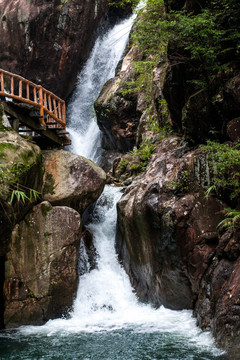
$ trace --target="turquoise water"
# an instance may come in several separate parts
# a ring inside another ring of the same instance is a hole
[[[132,329],[127,329],[109,332],[89,333],[82,333],[67,335],[61,334],[49,336],[41,334],[39,335],[24,335],[19,332],[12,331],[0,333],[0,359],[17,360],[48,360],[52,359],[79,360],[147,360],[208,360],[225,359],[224,355],[221,355],[219,351],[205,346],[200,346],[194,342],[177,334],[161,333],[158,332],[146,333],[137,332]]]
[[[156,309],[147,304],[142,304],[137,298],[132,288],[127,275],[117,260],[114,243],[116,222],[116,204],[121,196],[121,189],[107,186],[97,203],[92,216],[92,222],[87,227],[93,234],[98,257],[97,268],[84,274],[80,277],[78,290],[74,304],[73,310],[68,319],[49,320],[44,326],[23,326],[18,329],[0,332],[0,359],[17,360],[48,360],[52,359],[77,360],[134,360],[143,359],[160,360],[201,360],[224,359],[223,352],[215,347],[211,334],[202,332],[196,325],[191,312],[187,310],[177,311],[170,310],[163,307]],[[87,262],[86,251],[79,254],[81,259]]]
[[[126,274],[118,262],[114,246],[116,222],[116,202],[121,198],[121,190],[113,187],[108,186],[99,200],[93,214],[93,221],[88,227],[94,237],[95,246],[98,254],[98,261],[97,268],[89,272],[88,260],[85,253],[80,254],[80,259],[86,271],[80,278],[78,291],[74,305],[74,309],[69,318],[49,321],[45,326],[26,326],[14,330],[0,331],[0,360],[109,360],[202,360],[225,359],[223,352],[215,347],[213,339],[209,333],[204,333],[197,327],[190,311],[172,311],[164,308],[154,309],[148,305],[139,303],[137,299]],[[70,131],[73,143],[73,151],[78,154],[83,155],[95,160],[99,158],[99,131],[91,114],[93,103],[103,84],[114,75],[115,68],[123,52],[131,25],[132,20],[119,23],[104,36],[98,39],[92,53],[82,73],[72,102],[69,107],[71,123]]]

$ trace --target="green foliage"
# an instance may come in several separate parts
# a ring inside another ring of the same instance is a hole
[[[113,1],[109,1],[109,6],[111,6],[116,8],[120,7],[118,8],[123,8],[127,6],[128,5],[132,5],[133,8],[136,7],[139,2],[139,0],[111,0]]]
[[[221,144],[217,142],[208,141],[207,145],[201,147],[206,151],[208,155],[210,169],[213,175],[211,181],[213,183],[211,187],[207,190],[207,196],[211,192],[215,191],[216,195],[223,191],[227,191],[230,195],[231,200],[239,198],[240,192],[240,144],[233,145],[232,143]]]
[[[55,193],[54,189],[55,185],[54,180],[52,174],[48,173],[46,173],[45,180],[44,188],[43,190],[43,194],[49,194],[53,195]]]
[[[122,174],[126,171],[129,161],[127,159],[123,157],[123,159],[122,157],[118,166],[119,172],[121,174]]]
[[[216,15],[212,13],[208,9],[204,9],[200,14],[196,15],[177,12],[171,14],[167,22],[162,24],[162,28],[169,31],[169,38],[177,42],[179,41],[182,47],[189,53],[191,61],[195,60],[209,70],[218,66],[217,56],[221,49],[221,39],[225,32],[216,26]],[[177,60],[186,61],[186,58],[177,55]]]
[[[31,298],[35,298],[35,296],[33,292],[34,291],[29,290],[28,292],[28,296]]]
[[[136,25],[136,31],[133,33],[131,38],[134,43],[140,50],[144,52],[145,56],[151,56],[152,61],[156,61],[159,59],[159,55],[166,53],[167,47],[166,37],[163,37],[160,27],[161,22],[165,19],[165,11],[164,4],[163,0],[148,0],[145,9],[141,13],[140,18]]]
[[[12,204],[15,197],[16,197],[18,202],[22,201],[24,204],[26,200],[29,200],[29,198],[23,191],[17,190],[12,190],[12,192],[10,202]]]
[[[44,235],[44,237],[48,237],[52,235],[53,234],[49,232],[45,232]]]
[[[217,191],[216,185],[211,185],[205,192],[205,197],[207,200],[209,196]]]
[[[169,180],[167,184],[165,186],[165,190],[168,191],[173,191],[174,195],[175,194],[185,193],[188,192],[190,187],[192,183],[191,175],[188,170],[182,170],[179,175],[179,177],[177,181],[171,180]]]
[[[170,58],[172,62],[179,63],[185,63],[200,73],[200,78],[193,80],[198,88],[202,88],[214,78],[219,71],[225,71],[227,68],[224,64],[227,55],[238,59],[240,50],[240,25],[239,21],[240,11],[238,0],[209,1],[208,8],[203,9],[200,13],[196,14],[183,11],[175,11],[165,14],[163,0],[148,0],[146,8],[141,14],[140,20],[136,26],[136,31],[132,36],[133,41],[140,50],[144,52],[145,56],[150,56],[153,61],[159,60],[159,57],[163,57],[166,52],[168,42],[174,43],[175,52],[170,52]]]
[[[156,64],[154,61],[134,61],[133,65],[135,72],[135,79],[131,80],[132,81],[123,82],[123,86],[121,92],[123,96],[127,94],[136,94],[140,92],[140,91],[144,92],[145,97],[145,101],[149,104],[151,103],[152,97],[152,86],[153,74],[153,70]]]
[[[15,162],[10,166],[7,164],[0,164],[0,184],[5,185],[11,191],[10,200],[10,204],[14,203],[15,198],[19,204],[21,202],[23,203],[34,200],[35,202],[39,198],[40,194],[39,192],[35,190],[25,186],[20,183],[21,179],[26,172],[31,168],[32,164],[27,164],[23,162]]]
[[[129,176],[135,176],[145,171],[146,168],[149,160],[155,149],[155,144],[151,143],[151,141],[145,139],[141,144],[139,148],[136,148],[132,151],[127,154],[127,158],[122,158],[117,167],[117,172],[120,176],[124,174],[126,174]]]
[[[149,117],[148,124],[149,130],[150,130],[155,133],[160,133],[161,130],[157,119],[151,115]]]
[[[44,217],[46,217],[48,213],[48,212],[52,210],[52,206],[47,205],[49,204],[42,203],[41,206],[41,212]]]
[[[232,228],[240,228],[240,211],[235,209],[227,208],[225,210],[225,219],[221,221],[218,225],[218,227]]]
[[[146,168],[149,160],[154,151],[156,147],[150,140],[145,140],[140,146],[139,148],[130,153],[132,155],[132,159],[131,164],[129,168],[134,175],[138,174],[145,171]]]

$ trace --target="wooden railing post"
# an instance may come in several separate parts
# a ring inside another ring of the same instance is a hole
[[[66,127],[66,105],[64,101],[62,108],[62,120],[65,124]]]
[[[44,129],[46,129],[46,125],[44,120],[44,116],[48,116],[51,120],[51,128],[66,130],[66,111],[65,102],[61,99],[49,91],[43,88],[42,86],[34,84],[34,83],[20,76],[6,71],[0,68],[0,95],[7,98],[11,98],[18,101],[23,102],[38,108],[40,113],[40,123]],[[5,86],[9,84],[10,82],[10,86],[9,91],[5,90]]]
[[[1,91],[4,92],[4,75],[2,71],[1,74]]]
[[[45,127],[44,117],[44,113],[43,98],[43,90],[42,86],[39,86],[38,89],[39,93],[39,97],[40,113],[40,123]]]

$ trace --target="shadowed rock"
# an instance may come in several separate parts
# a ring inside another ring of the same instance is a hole
[[[7,328],[24,324],[40,324],[51,318],[59,317],[72,306],[73,296],[76,291],[78,279],[77,268],[78,247],[80,236],[81,224],[80,215],[74,210],[67,207],[52,207],[50,203],[45,201],[34,207],[32,212],[26,216],[24,220],[15,226],[6,259],[5,268],[6,268],[4,285],[5,305],[4,321]]]
[[[36,0],[25,1],[21,0],[2,0],[0,8],[0,67],[12,72],[16,73],[42,85],[59,96],[66,98],[73,89],[76,77],[80,68],[87,59],[95,37],[97,28],[101,20],[106,13],[108,8],[106,0],[93,0],[85,2],[81,0],[52,1]]]

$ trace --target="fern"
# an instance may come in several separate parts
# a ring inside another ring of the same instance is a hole
[[[225,219],[222,220],[218,225],[218,227],[233,228],[240,228],[240,211],[235,209],[227,208],[223,210],[225,210]]]
[[[26,200],[30,200],[28,196],[22,191],[18,190],[12,190],[10,202],[12,204],[15,197],[16,197],[18,202],[22,201],[24,204]]]

